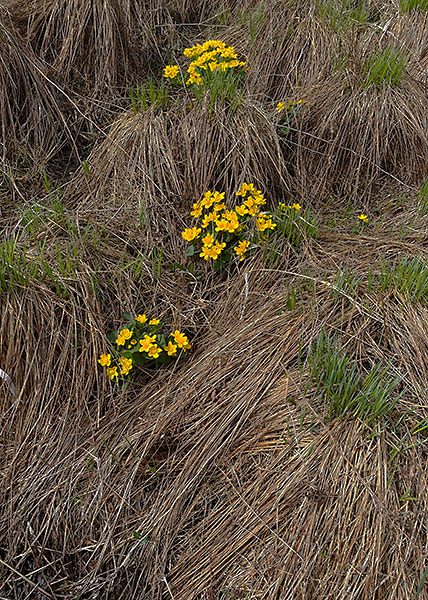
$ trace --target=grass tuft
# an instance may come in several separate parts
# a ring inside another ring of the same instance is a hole
[[[388,46],[381,51],[372,54],[367,61],[367,76],[362,85],[366,88],[373,86],[381,90],[386,86],[395,86],[401,83],[406,72],[406,68],[407,58],[400,50],[396,49],[391,46]]]
[[[402,379],[390,376],[388,369],[377,363],[366,376],[362,373],[357,363],[347,355],[335,338],[322,332],[316,341],[310,347],[308,355],[309,375],[310,381],[315,384],[317,390],[321,395],[321,400],[328,406],[328,418],[342,417],[351,415],[367,422],[370,427],[390,413],[400,397],[395,393]]]

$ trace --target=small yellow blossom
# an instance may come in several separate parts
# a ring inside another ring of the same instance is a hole
[[[196,218],[200,216],[202,213],[203,208],[203,204],[202,201],[197,203],[196,202],[193,206],[193,210],[190,213],[190,215]]]
[[[215,221],[216,227],[215,226],[215,231],[219,232],[220,231],[226,231],[229,226],[229,222],[230,223],[227,219],[222,218],[224,219],[218,219]]]
[[[186,82],[186,85],[190,85],[193,83],[197,83],[195,84],[200,85],[202,82],[202,78],[200,74],[196,72],[195,72],[193,73],[192,73]]]
[[[164,69],[164,77],[174,79],[179,72],[179,67],[175,65],[167,65]]]
[[[135,345],[137,344],[137,340],[136,339],[132,339],[131,341],[131,345]]]
[[[156,335],[152,335],[152,336],[145,335],[144,338],[139,341],[141,347],[139,348],[139,352],[148,352],[148,351],[153,344],[156,339]]]
[[[194,58],[199,56],[203,51],[203,46],[199,44],[190,48],[186,48],[183,53],[186,57],[190,58]]]
[[[136,318],[136,321],[142,324],[146,322],[147,321],[147,317],[144,313],[143,315],[139,314]]]
[[[202,238],[202,241],[205,246],[210,247],[211,247],[214,242],[214,235],[209,233],[207,235]]]
[[[272,222],[271,217],[267,218],[267,215],[261,215],[257,218],[256,222],[257,228],[260,232],[264,232],[267,228],[273,230],[276,226],[276,224]]]
[[[192,227],[194,228],[189,228],[185,229],[182,233],[182,237],[187,241],[191,241],[194,239],[198,238],[201,232],[201,228],[200,228]]]
[[[222,250],[226,247],[226,243],[221,243],[221,244],[217,241],[214,245],[214,246],[210,248],[210,257],[214,259],[212,260],[217,260],[218,256],[221,254]]]
[[[235,206],[235,210],[238,215],[243,216],[246,214],[248,214],[248,208],[243,204],[238,206]]]
[[[149,349],[148,352],[148,356],[152,358],[158,358],[162,350],[157,344],[152,344]]]
[[[289,204],[289,208],[295,209],[297,211],[301,210],[301,205],[297,203],[294,203],[290,206]]]
[[[188,344],[188,339],[186,335],[182,333],[178,330],[176,330],[171,334],[179,348],[182,348]]]
[[[237,255],[241,257],[240,260],[244,260],[244,255],[246,251],[250,245],[250,241],[246,241],[242,240],[244,241],[240,241],[238,245],[234,247],[234,249]]]
[[[118,362],[121,367],[121,369],[120,374],[125,375],[127,375],[132,368],[132,359],[130,358],[121,357]]]
[[[159,324],[160,322],[160,320],[158,319],[152,319],[149,321],[149,325],[153,325],[154,326]]]
[[[367,222],[368,218],[368,216],[364,214],[360,214],[358,218],[362,221],[365,222]]]
[[[205,260],[209,260],[210,256],[211,258],[210,247],[206,246],[203,246],[199,255],[199,256]]]
[[[167,346],[164,347],[164,349],[170,357],[176,354],[177,352],[177,345],[174,344],[170,341],[169,341]]]
[[[217,218],[217,215],[213,212],[204,216],[203,220],[202,221],[202,228],[206,228],[209,224],[210,222],[214,222]]]
[[[110,378],[112,381],[114,377],[118,377],[117,366],[113,366],[115,367],[108,367],[106,370],[107,374]]]
[[[123,329],[125,330],[120,331],[117,338],[116,343],[118,345],[125,345],[126,340],[130,339],[132,337],[133,331],[132,331],[128,329]]]
[[[99,359],[98,360],[99,364],[102,366],[104,366],[109,367],[111,363],[111,355],[109,354],[101,354]]]

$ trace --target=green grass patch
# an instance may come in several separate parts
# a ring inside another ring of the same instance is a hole
[[[418,257],[410,259],[406,258],[400,260],[394,264],[382,263],[380,272],[377,284],[383,292],[392,291],[401,301],[420,302],[428,302],[428,264]],[[369,280],[373,286],[375,279],[371,274]]]
[[[412,12],[416,10],[428,10],[428,0],[400,0],[400,11],[404,13],[407,12]]]
[[[309,378],[308,389],[310,384],[315,384],[316,390],[321,396],[322,401],[328,406],[328,418],[341,417],[348,415],[364,420],[368,425],[372,425],[387,415],[393,409],[401,395],[396,393],[402,378],[394,377],[389,373],[389,369],[377,363],[368,374],[364,374],[355,360],[350,357],[345,353],[343,348],[334,337],[322,331],[317,340],[310,346],[307,360],[309,368]]]
[[[366,76],[363,82],[364,88],[374,87],[381,89],[387,86],[393,86],[397,85],[401,82],[406,71],[406,58],[401,51],[390,46],[388,46],[377,53],[372,54],[369,58],[366,65]]]
[[[365,1],[354,2],[351,0],[337,1],[339,0],[320,0],[317,4],[317,10],[320,17],[327,20],[333,30],[337,32],[345,31],[357,25],[363,25],[378,19],[378,15],[373,15]]]
[[[168,107],[169,99],[168,91],[163,81],[159,86],[150,79],[147,83],[130,89],[129,91],[131,103],[131,108],[134,114],[148,110],[150,107],[155,106],[165,109]]]
[[[425,216],[428,212],[428,178],[422,185],[417,197],[417,201],[419,212],[419,216]]]

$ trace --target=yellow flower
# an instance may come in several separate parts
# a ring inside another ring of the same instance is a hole
[[[205,51],[209,50],[211,48],[218,48],[222,49],[225,48],[225,43],[219,40],[207,40],[202,46],[202,50]]]
[[[118,362],[121,367],[121,369],[120,374],[125,375],[127,375],[132,368],[132,359],[130,358],[121,357]]]
[[[114,377],[118,377],[117,368],[116,366],[112,367],[108,367],[106,370],[107,374],[110,378],[112,381]]]
[[[222,192],[214,191],[213,196],[214,201],[217,203],[219,203],[223,201],[225,196],[225,192]]]
[[[214,197],[213,199],[211,191],[207,191],[204,195],[204,196],[200,202],[201,207],[208,209],[211,207],[214,202]]]
[[[288,207],[294,209],[297,211],[301,210],[301,208],[300,204],[296,203],[295,203],[292,205]]]
[[[282,111],[285,107],[285,103],[283,102],[279,102],[276,107],[277,112],[278,111]]]
[[[244,255],[246,251],[250,245],[250,241],[246,241],[242,240],[244,241],[240,241],[238,245],[233,248],[238,256],[241,256],[240,260],[242,260],[245,258]]]
[[[235,210],[238,215],[243,216],[246,214],[248,214],[248,208],[243,204],[239,206],[235,206]]]
[[[187,81],[186,80],[186,85],[191,85],[189,84],[195,83],[199,86],[202,82],[202,78],[200,74],[195,71],[196,72],[191,73],[191,74]]]
[[[175,65],[167,65],[164,69],[164,77],[174,79],[179,72],[179,67]]]
[[[109,354],[101,354],[99,359],[98,360],[99,364],[102,366],[104,366],[109,367],[111,363],[111,355]]]
[[[226,245],[227,244],[223,243],[216,242],[212,248],[210,248],[210,257],[214,260],[216,260],[226,246]]]
[[[247,184],[245,181],[238,192],[236,192],[236,195],[245,196],[247,192],[250,192],[252,194],[257,193],[257,190],[255,188],[254,184]]]
[[[186,57],[190,58],[194,58],[199,56],[203,51],[203,49],[202,45],[197,45],[190,48],[186,48],[183,53]]]
[[[136,339],[132,339],[131,341],[131,345],[135,345],[137,344],[137,340]]]
[[[171,334],[179,348],[182,348],[188,344],[188,339],[186,335],[182,333],[178,330],[176,330]]]
[[[208,261],[211,256],[210,251],[210,247],[206,246],[203,246],[199,255],[201,258],[205,258],[203,259]]]
[[[136,321],[143,324],[144,323],[147,321],[147,317],[144,313],[143,315],[139,314],[136,318]]]
[[[220,55],[225,58],[229,58],[236,59],[237,57],[236,53],[235,52],[234,47],[230,46],[230,47],[225,48],[220,51]]]
[[[158,319],[152,319],[149,321],[149,325],[158,325],[160,322],[160,320]]]
[[[201,232],[201,228],[200,228],[192,227],[194,228],[189,228],[184,230],[182,233],[182,237],[187,241],[191,241],[194,239],[198,238]]]
[[[169,354],[167,355],[172,356],[176,354],[177,352],[177,345],[174,344],[170,341],[169,341],[167,346],[164,347],[164,350]]]
[[[120,331],[118,335],[116,342],[117,345],[125,345],[125,341],[128,339],[132,338],[133,331],[132,331],[128,329],[123,329],[125,330]]]
[[[149,349],[148,352],[148,356],[152,358],[158,358],[162,350],[157,344],[152,344]]]
[[[193,209],[190,213],[190,215],[196,218],[200,216],[202,213],[203,206],[203,201],[201,201],[194,204],[193,205]]]
[[[207,235],[202,238],[202,241],[205,246],[210,247],[211,247],[214,242],[214,235],[209,233]]]
[[[224,219],[218,219],[214,222],[216,223],[215,231],[219,232],[220,231],[226,231],[229,225],[229,221],[228,220],[223,218]]]
[[[257,228],[260,232],[264,232],[267,229],[271,229],[273,230],[276,226],[276,224],[272,222],[271,218],[266,218],[269,216],[267,215],[261,215],[257,218],[256,222]]]
[[[227,224],[225,228],[225,230],[231,233],[235,232],[239,227],[239,223],[237,219],[232,219],[232,220],[227,222]]]
[[[156,335],[155,334],[151,336],[145,335],[144,338],[139,340],[140,345],[139,352],[148,351],[153,344],[153,343],[156,339]]]
[[[202,228],[206,228],[209,224],[210,222],[214,222],[216,220],[217,216],[215,213],[208,213],[210,214],[205,215],[202,221]]]
[[[368,216],[364,214],[362,214],[358,217],[361,221],[366,222],[367,222],[368,218]]]
[[[217,67],[217,62],[215,61],[213,61],[209,63],[209,67],[211,71],[214,71]]]

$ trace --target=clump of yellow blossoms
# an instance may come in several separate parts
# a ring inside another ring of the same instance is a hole
[[[168,364],[172,360],[180,357],[191,348],[188,337],[177,329],[168,335],[163,334],[163,323],[157,318],[149,319],[144,313],[136,316],[125,314],[123,318],[127,319],[126,327],[118,331],[111,332],[108,337],[116,346],[113,359],[111,354],[101,354],[97,362],[106,369],[106,374],[112,380],[120,378],[126,379],[134,365],[152,365],[156,367],[162,364]]]
[[[199,221],[199,226],[185,229],[182,233],[182,237],[191,244],[188,250],[188,257],[198,253],[200,257],[207,261],[217,261],[215,267],[219,268],[222,264],[228,262],[234,255],[241,261],[245,259],[250,248],[259,246],[261,241],[265,241],[267,233],[277,227],[272,214],[263,210],[266,200],[261,191],[256,189],[254,184],[243,183],[241,187],[236,193],[239,201],[232,210],[226,208],[224,192],[214,191],[207,191],[201,200],[194,204],[190,215]]]
[[[225,43],[219,40],[209,40],[204,43],[185,49],[183,53],[187,58],[192,59],[188,68],[185,83],[188,87],[193,84],[200,86],[209,82],[213,76],[230,71],[243,73],[247,69],[246,62],[239,60],[234,47],[225,45]],[[167,65],[164,69],[164,77],[171,79],[176,83],[181,84],[182,80],[178,66],[174,65]]]
[[[276,107],[276,111],[280,112],[284,110],[287,110],[299,108],[303,106],[308,106],[309,104],[306,100],[302,99],[301,99],[297,101],[291,100],[286,104],[283,102],[279,102]]]

